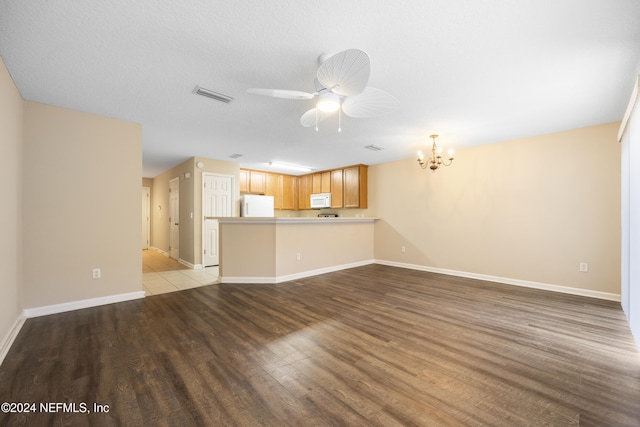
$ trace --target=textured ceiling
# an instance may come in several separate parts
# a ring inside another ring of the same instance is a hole
[[[143,124],[143,176],[153,177],[192,156],[229,160],[233,153],[241,154],[240,165],[269,171],[268,161],[278,161],[324,169],[358,163],[372,164],[415,156],[416,151],[427,147],[430,133],[440,133],[439,145],[455,149],[621,120],[636,76],[640,71],[640,3],[636,0],[419,0],[391,1],[337,0],[142,1],[0,0],[0,53],[23,98]],[[370,85],[392,93],[401,103],[400,109],[383,117],[358,119],[343,116],[341,133],[337,132],[337,118],[328,118],[317,131],[299,125],[299,116],[313,106],[313,101],[276,99],[245,93],[251,87],[312,91],[318,57],[350,48],[363,49],[371,58]],[[192,94],[196,84],[235,98],[229,105]],[[385,148],[377,153],[363,148],[370,143]]]

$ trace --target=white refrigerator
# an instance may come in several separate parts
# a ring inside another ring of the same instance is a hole
[[[274,196],[254,195],[243,195],[241,203],[241,217],[274,217]]]

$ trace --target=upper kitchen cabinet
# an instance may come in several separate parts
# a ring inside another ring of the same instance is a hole
[[[245,169],[240,169],[240,192],[243,193],[261,194],[265,194],[266,190],[266,179],[267,173],[260,171],[251,170]]]
[[[367,208],[368,204],[367,190],[368,168],[366,165],[357,165],[343,169],[343,192],[344,208]]]
[[[240,168],[239,175],[239,189],[240,193],[248,193],[249,191],[249,170],[241,169]]]
[[[368,202],[367,192],[368,166],[364,165],[356,165],[350,167],[298,176],[287,175],[247,169],[240,169],[240,193],[262,194],[274,196],[274,209],[291,210],[303,210],[310,209],[310,195],[318,193],[331,193],[331,208],[335,209],[354,208],[367,208]]]
[[[298,178],[294,176],[270,173],[266,173],[266,188],[265,195],[274,196],[274,209],[279,210],[294,210],[298,209]]]
[[[289,210],[294,210],[298,209],[298,184],[299,178],[294,176],[288,175],[281,175],[282,204],[282,209]]]
[[[331,207],[336,209],[343,208],[343,170],[341,169],[330,171]]]
[[[312,194],[323,193],[327,193],[331,192],[331,172],[329,171],[322,172],[311,174],[312,184]]]
[[[310,196],[312,193],[312,175],[303,175],[299,177],[299,186],[298,209],[310,209]]]
[[[278,210],[282,208],[282,175],[270,173],[266,173],[265,195],[274,197],[274,209]]]
[[[249,192],[256,194],[264,194],[266,191],[266,173],[258,171],[250,170],[249,187]]]

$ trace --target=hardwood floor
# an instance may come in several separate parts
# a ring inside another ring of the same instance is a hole
[[[218,284],[111,305],[27,320],[0,369],[0,402],[64,402],[109,405],[109,413],[56,413],[0,414],[0,425],[102,425],[329,426],[640,426],[640,356],[618,303],[377,265],[372,265],[275,285]]]

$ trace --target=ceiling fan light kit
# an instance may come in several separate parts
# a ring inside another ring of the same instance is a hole
[[[316,108],[321,111],[327,113],[331,113],[337,111],[340,107],[340,97],[334,93],[330,92],[319,93],[318,101],[316,105]]]
[[[279,98],[292,99],[317,99],[316,106],[303,114],[300,119],[301,126],[310,127],[314,126],[318,131],[318,124],[324,120],[332,113],[338,111],[339,115],[339,122],[338,131],[341,131],[341,113],[354,118],[363,118],[374,117],[389,113],[399,108],[399,101],[393,96],[383,90],[367,86],[370,73],[370,58],[364,51],[357,49],[349,49],[331,56],[324,60],[324,55],[320,57],[321,63],[317,71],[315,82],[316,92],[310,93],[292,90],[248,88],[248,93]]]

